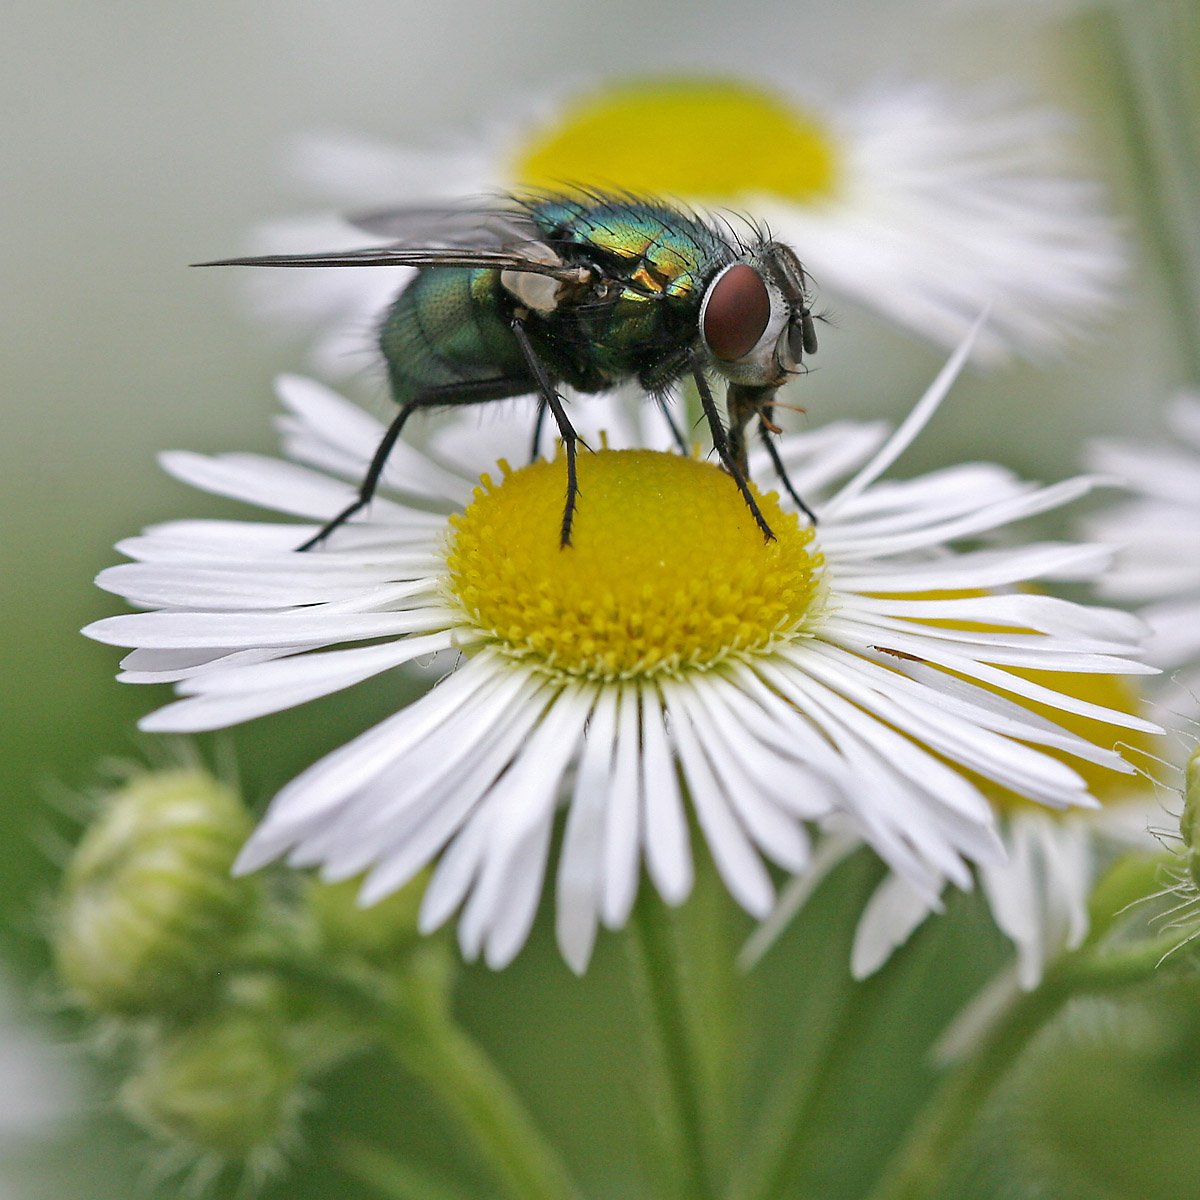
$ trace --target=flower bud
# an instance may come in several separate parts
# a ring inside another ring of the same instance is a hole
[[[1189,756],[1185,769],[1184,804],[1180,822],[1180,831],[1184,846],[1184,854],[1187,872],[1193,884],[1200,890],[1200,745]]]
[[[252,881],[230,877],[232,861],[249,831],[250,821],[237,795],[200,770],[182,769],[138,775],[107,798],[102,812],[83,837],[66,871],[58,912],[55,949],[59,973],[84,1007],[127,1015],[187,1009],[205,1001],[206,989],[229,952],[229,942],[244,926],[258,888]]]
[[[329,885],[314,879],[306,893],[306,903],[324,947],[334,953],[352,954],[385,965],[399,957],[419,937],[417,923],[422,896],[429,874],[422,873],[403,888],[366,908],[357,902],[362,880],[350,880]]]
[[[217,1156],[222,1162],[249,1164],[268,1156],[291,1138],[302,1104],[298,1072],[279,1022],[264,1012],[231,1007],[200,1023],[170,1035],[153,1045],[121,1089],[121,1103],[135,1121],[188,1154]]]

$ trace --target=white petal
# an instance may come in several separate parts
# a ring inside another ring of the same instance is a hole
[[[545,846],[556,806],[560,781],[575,752],[594,699],[594,689],[567,689],[554,700],[517,758],[467,824],[485,825],[489,833],[474,888],[465,904],[459,928],[460,945],[469,959],[477,954],[491,930],[512,923],[526,931],[532,918],[526,893],[505,894],[512,868],[518,861],[530,870],[531,854]],[[505,916],[505,906],[514,904],[518,914]],[[544,865],[544,852],[537,868],[539,882]]]
[[[680,905],[690,892],[694,880],[687,820],[680,791],[675,761],[669,744],[662,705],[655,690],[648,687],[642,690],[642,744],[645,811],[643,836],[647,870],[664,900],[671,905]]]
[[[420,742],[456,711],[478,689],[499,686],[501,677],[494,658],[482,653],[438,684],[425,696],[314,764],[276,794],[263,819],[238,858],[234,873],[248,873],[278,856],[307,829],[322,821],[358,789],[367,785],[402,754],[406,747]],[[517,687],[519,672],[512,672],[509,687]]]
[[[437,634],[364,649],[335,651],[254,664],[233,666],[190,677],[179,684],[177,691],[192,698],[170,704],[143,719],[138,726],[147,731],[193,732],[219,728],[291,707],[343,689],[399,665],[450,648],[452,642],[450,633]]]
[[[615,689],[602,687],[592,713],[576,775],[573,796],[568,811],[558,869],[556,930],[559,946],[567,962],[578,975],[585,970],[594,944],[600,904],[605,808],[609,798],[615,743],[617,697]]]
[[[642,782],[640,766],[640,724],[637,689],[628,686],[621,689],[614,756],[604,823],[601,911],[605,926],[615,929],[624,926],[637,894],[642,800]]]
[[[857,980],[865,979],[879,970],[897,948],[904,944],[932,910],[926,900],[897,875],[889,875],[876,889],[865,907],[856,929],[851,955],[851,974]]]
[[[775,891],[764,866],[732,813],[729,803],[706,758],[681,701],[679,684],[665,683],[662,689],[671,722],[672,732],[695,811],[717,868],[734,898],[752,914],[761,918],[771,909]]]
[[[905,563],[896,562],[865,564],[860,570],[838,565],[838,579],[855,592],[904,593],[973,590],[1002,587],[1043,579],[1067,579],[1088,578],[1103,570],[1113,554],[1109,547],[1071,543],[1036,543],[1017,550],[982,550],[959,554],[941,561]]]
[[[294,646],[303,647],[340,642],[425,632],[454,623],[446,612],[431,607],[418,612],[346,612],[331,604],[292,611],[267,613],[203,613],[163,611],[122,615],[97,621],[83,630],[88,636],[111,645],[166,649]]]

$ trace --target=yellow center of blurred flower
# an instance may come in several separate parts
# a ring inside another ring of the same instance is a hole
[[[570,547],[559,546],[566,482],[565,461],[539,461],[514,472],[507,469],[498,485],[486,475],[466,512],[451,518],[453,530],[447,550],[449,591],[471,620],[507,653],[556,673],[601,680],[710,668],[727,658],[767,650],[778,637],[796,633],[820,608],[822,558],[812,545],[813,532],[780,508],[774,494],[754,494],[777,540],[765,542],[732,479],[712,463],[649,450],[583,452],[579,458],[579,499]]]
[[[605,88],[565,106],[554,121],[526,143],[511,166],[519,186],[552,190],[574,187],[615,188],[634,194],[726,204],[762,194],[807,204],[833,193],[837,172],[836,149],[827,131],[817,120],[764,91],[731,81],[674,79],[643,82]]]

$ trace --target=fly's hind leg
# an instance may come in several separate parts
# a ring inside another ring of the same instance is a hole
[[[376,490],[388,458],[405,424],[414,411],[421,408],[477,403],[519,395],[530,390],[534,381],[524,376],[469,381],[430,388],[403,404],[375,450],[355,500],[328,522],[313,536],[296,549],[301,553],[317,546],[370,502]]]
[[[671,411],[669,398],[665,396],[660,396],[655,399],[661,412],[669,427],[676,444],[682,455],[688,458],[691,454],[691,448]]]

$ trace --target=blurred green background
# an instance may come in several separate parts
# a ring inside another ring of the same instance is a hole
[[[1135,254],[1130,289],[1096,339],[1062,362],[966,379],[904,469],[982,455],[1046,480],[1072,473],[1083,436],[1156,427],[1158,404],[1183,375],[1156,263],[1139,233],[1137,183],[1091,17],[1038,21],[1043,6],[803,0],[740,6],[729,0],[520,0],[516,3],[276,0],[169,5],[123,0],[9,0],[0,39],[0,273],[4,546],[0,714],[0,945],[33,1009],[45,1009],[49,991],[41,913],[57,872],[53,839],[68,828],[46,801],[58,788],[86,786],[99,758],[140,754],[134,720],[166,697],[113,683],[117,654],[77,636],[79,626],[120,607],[90,585],[118,539],[157,519],[234,510],[172,484],[154,464],[159,449],[271,449],[272,374],[303,367],[302,349],[270,338],[239,319],[235,278],[186,270],[186,263],[238,251],[254,221],[306,210],[278,166],[288,136],[332,127],[430,146],[475,130],[498,105],[599,73],[683,69],[783,76],[848,92],[871,79],[931,76],[958,85],[1010,78],[1075,115],[1082,143],[1128,221]],[[503,976],[472,968],[463,991],[463,1016],[509,1069],[602,1198],[639,1195],[632,1178],[603,1178],[607,1165],[635,1158],[628,1097],[637,1054],[630,1042],[619,939],[606,936],[586,981],[568,975],[542,926],[530,947]],[[831,1154],[857,1154],[868,1173],[891,1135],[890,1116],[927,1086],[923,1050],[942,1022],[1004,956],[998,942],[980,952],[981,915],[969,897],[904,953],[922,957],[901,976],[884,972],[871,988],[925,986],[928,998],[897,1008],[918,1027],[865,1029],[853,1071],[870,1080],[871,1111],[825,1114]],[[447,1155],[454,1144],[428,1102],[379,1062],[337,1078],[315,1116],[303,1172],[272,1194],[308,1198],[362,1195],[331,1164],[334,1139],[355,1130],[374,1141]],[[829,996],[845,986],[846,943],[871,868],[860,862],[838,876],[751,987],[770,1014],[771,1038],[820,1038]],[[145,1147],[121,1120],[103,1114],[104,1080],[96,1082],[79,1123],[50,1141],[0,1144],[0,1195],[34,1199],[127,1197],[141,1176]],[[807,390],[811,419],[901,414],[937,370],[943,357],[843,305]],[[1185,1068],[1160,1085],[1153,1072],[1197,1062],[1190,992],[1115,1061],[1091,1041],[1052,1084],[1040,1079],[1039,1164],[1073,1143],[1064,1103],[1096,1105],[1102,1124],[1127,1103],[1091,1091],[1095,1058],[1140,1079],[1200,1128],[1194,1078]],[[409,683],[391,678],[230,734],[249,801],[258,804],[300,767],[393,707]],[[1138,1167],[1166,1156],[1158,1145],[1077,1192],[1096,1200],[1200,1195],[1196,1171],[1151,1194]],[[842,1166],[811,1180],[813,1197],[855,1197],[855,1174]],[[951,969],[968,946],[976,957],[970,977]],[[368,384],[361,397],[384,408],[382,396]]]

